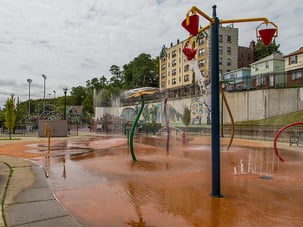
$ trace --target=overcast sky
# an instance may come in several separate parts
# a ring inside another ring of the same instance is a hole
[[[212,17],[212,5],[217,4],[217,16],[221,19],[231,19],[251,17],[266,17],[279,26],[279,35],[276,40],[283,54],[287,54],[296,50],[303,45],[302,31],[303,11],[302,0],[277,0],[273,1],[265,0],[244,1],[240,0],[219,0],[215,1],[199,0],[13,0],[1,0],[0,13],[0,107],[4,104],[5,100],[12,94],[19,97],[21,101],[27,101],[29,92],[27,79],[32,78],[31,91],[31,99],[43,98],[43,81],[42,74],[46,74],[46,98],[50,93],[53,98],[55,89],[57,96],[63,96],[63,87],[85,86],[85,82],[95,77],[110,76],[109,69],[111,65],[117,65],[121,67],[128,63],[141,53],[147,53],[153,57],[158,56],[163,45],[169,46],[171,42],[176,43],[177,39],[183,40],[187,38],[188,34],[180,25],[187,11],[193,6],[197,7],[208,15]],[[235,24],[239,29],[239,45],[248,46],[250,41],[255,39],[255,29],[259,22]],[[209,23],[201,18],[200,25],[205,25]]]

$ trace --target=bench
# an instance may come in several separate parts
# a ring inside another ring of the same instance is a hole
[[[300,132],[298,136],[295,135],[290,137],[289,140],[289,146],[292,146],[292,144],[297,144],[295,145],[299,146],[299,144],[303,142],[303,132]]]

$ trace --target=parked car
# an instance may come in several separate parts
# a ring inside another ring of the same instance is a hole
[[[249,86],[245,85],[234,85],[236,86],[231,86],[226,88],[226,91],[231,92],[246,91],[250,90],[251,88]]]

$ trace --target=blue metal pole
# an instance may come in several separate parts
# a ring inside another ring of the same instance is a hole
[[[219,20],[216,14],[216,4],[213,7],[213,16],[214,22],[211,26],[211,86],[211,134],[212,164],[212,191],[209,196],[216,197],[222,197],[220,190],[220,126],[219,121],[220,117],[219,108]]]

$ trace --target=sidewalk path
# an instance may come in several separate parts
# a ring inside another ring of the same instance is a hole
[[[29,161],[24,160],[24,159],[0,155],[0,190],[2,210],[1,208],[0,226],[40,227],[67,226],[77,227],[78,226],[83,226],[75,220],[61,205],[56,199],[50,188],[43,171],[40,166],[33,164]],[[4,210],[4,216],[2,213]]]

